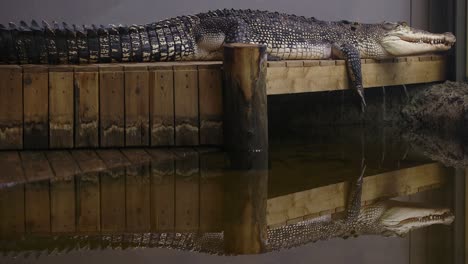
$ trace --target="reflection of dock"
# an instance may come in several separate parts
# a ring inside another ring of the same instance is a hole
[[[115,150],[43,152],[2,152],[0,161],[4,174],[10,177],[0,190],[0,230],[1,234],[14,233],[102,233],[135,232],[214,232],[222,230],[223,209],[223,156],[218,153],[204,150],[183,149],[179,150],[126,149],[121,151]],[[347,191],[347,181],[340,181],[330,184],[325,184],[312,189],[270,197],[267,203],[267,225],[272,226],[292,222],[325,214],[331,214],[343,210]],[[449,171],[436,163],[430,163],[369,176],[364,178],[363,203],[370,203],[380,198],[406,195],[433,188],[444,184]]]
[[[340,182],[333,184],[272,198],[268,199],[267,220],[269,226],[280,225],[286,223],[291,223],[323,215],[333,214],[344,210],[346,202],[349,184],[346,182]],[[383,173],[370,176],[364,178],[363,189],[362,203],[367,204],[372,203],[382,198],[386,198],[409,195],[423,191],[440,187],[446,182],[450,174],[448,169],[436,163],[427,164]]]

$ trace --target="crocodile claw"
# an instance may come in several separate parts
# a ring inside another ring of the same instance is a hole
[[[364,95],[364,91],[361,85],[360,87],[356,87],[358,88],[356,89],[359,96],[361,100],[361,108],[362,112],[365,112],[365,110],[367,106],[366,101]]]

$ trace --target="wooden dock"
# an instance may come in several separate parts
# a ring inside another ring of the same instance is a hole
[[[165,62],[144,64],[103,64],[79,66],[0,65],[0,149],[15,150],[93,148],[175,146],[223,146],[223,133],[222,62]],[[267,95],[313,92],[349,89],[344,60],[318,60],[314,61],[284,61],[267,63],[266,89]],[[372,87],[442,81],[446,79],[447,58],[440,56],[421,56],[379,61],[362,60],[364,87]]]

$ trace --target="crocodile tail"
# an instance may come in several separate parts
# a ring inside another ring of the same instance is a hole
[[[51,25],[45,21],[40,24],[33,20],[29,25],[22,20],[19,25],[10,22],[7,26],[0,24],[0,64],[73,64],[94,63],[158,61],[159,57],[152,53],[152,47],[148,33],[149,27],[134,25],[129,27],[121,25],[117,26],[113,25],[106,26],[100,25],[80,26],[54,22]]]
[[[180,17],[180,18],[144,25],[134,25],[130,26],[122,25],[113,25],[105,26],[101,25],[81,26],[54,22],[50,24],[43,20],[40,24],[34,20],[29,24],[21,20],[19,26],[13,23],[6,26],[0,24],[0,63],[7,64],[64,64],[126,62],[142,62],[180,60],[194,54],[194,45],[189,35],[190,29],[194,22],[192,17]]]

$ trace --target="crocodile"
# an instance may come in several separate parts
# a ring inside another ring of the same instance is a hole
[[[258,44],[266,46],[268,58],[273,60],[316,59],[327,59],[334,58],[345,59],[350,80],[361,99],[362,106],[365,106],[361,67],[361,58],[379,59],[443,51],[448,51],[454,44],[457,38],[451,33],[435,34],[408,26],[405,22],[385,22],[373,24],[364,24],[344,20],[333,22],[322,21],[312,17],[306,17],[268,11],[223,9],[192,15],[181,16],[143,25],[80,26],[54,22],[52,26],[43,20],[41,25],[35,21],[28,24],[22,20],[19,25],[12,23],[7,26],[0,25],[0,62],[13,64],[38,63],[44,64],[79,63],[136,62],[200,60],[222,60],[222,48],[225,43],[245,43]]]
[[[450,225],[455,217],[449,208],[436,208],[410,202],[403,202],[389,199],[361,207],[362,185],[362,176],[352,181],[351,190],[348,196],[347,207],[344,217],[333,219],[329,216],[323,216],[267,229],[266,240],[264,252],[275,251],[339,237],[345,239],[362,235],[399,236],[403,236],[411,230],[438,224]],[[92,234],[72,234],[34,235],[28,234],[17,239],[9,237],[0,240],[0,252],[11,255],[18,254],[52,254],[61,254],[73,250],[90,250],[102,248],[124,249],[131,248],[165,248],[221,255],[237,253],[225,251],[225,238],[223,232],[145,232],[135,233],[122,230],[110,233]]]

